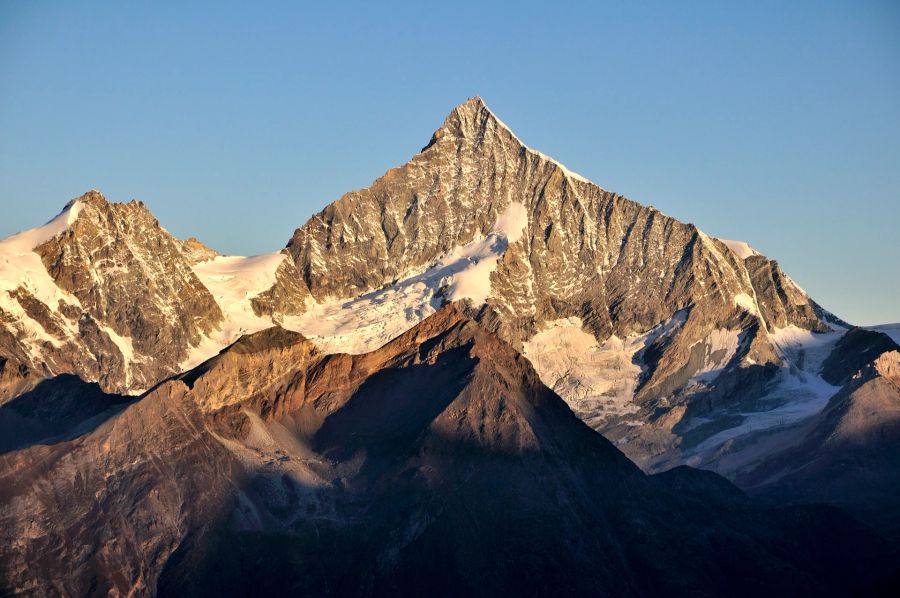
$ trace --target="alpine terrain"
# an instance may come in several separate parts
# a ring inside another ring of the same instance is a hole
[[[525,144],[476,97],[455,108],[420,152],[364,189],[347,193],[302,224],[280,249],[254,257],[224,256],[195,239],[176,239],[141,202],[111,203],[96,190],[74,199],[48,224],[0,240],[0,595],[243,595],[254,593],[333,595],[485,595],[834,594],[888,591],[900,583],[900,354],[895,327],[858,328],[823,309],[772,260],[743,242],[723,239],[602,188]]]

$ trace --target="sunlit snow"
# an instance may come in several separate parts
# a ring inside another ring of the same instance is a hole
[[[590,425],[597,426],[612,416],[626,415],[638,411],[633,399],[642,371],[640,352],[658,336],[669,333],[684,323],[686,314],[679,311],[673,318],[641,335],[631,335],[622,340],[613,334],[601,343],[589,332],[584,330],[580,318],[572,317],[549,322],[524,345],[523,353],[532,364],[543,382],[563,398],[580,418]]]
[[[59,288],[47,271],[39,255],[33,251],[37,247],[68,229],[76,220],[83,207],[80,202],[74,200],[61,213],[45,225],[18,233],[0,242],[0,308],[14,315],[17,322],[23,326],[23,332],[34,340],[45,341],[58,346],[61,340],[51,337],[38,322],[34,321],[8,292],[21,287],[43,303],[52,311],[57,311],[60,302],[72,305],[81,305],[77,298]],[[77,334],[77,326],[64,318],[60,318],[61,323],[70,327],[69,333]]]
[[[407,330],[434,312],[445,302],[467,300],[476,305],[483,304],[490,294],[490,276],[509,244],[520,239],[528,221],[527,209],[520,203],[513,202],[503,212],[490,232],[484,237],[452,250],[437,260],[421,273],[413,275],[388,287],[370,292],[355,298],[336,300],[311,305],[302,316],[285,317],[282,322],[283,326],[300,332],[315,342],[320,349],[329,353],[342,352],[357,354],[374,350]]]
[[[719,238],[718,240],[725,244],[733,253],[743,260],[755,255],[760,255],[747,243],[742,241],[730,240]]]
[[[257,316],[253,311],[251,299],[275,285],[277,268],[287,256],[280,251],[256,256],[219,256],[193,266],[193,271],[213,296],[225,318],[222,328],[203,340],[198,346],[193,347],[188,357],[180,367],[188,369],[206,360],[241,335],[255,332],[273,326],[271,318]]]

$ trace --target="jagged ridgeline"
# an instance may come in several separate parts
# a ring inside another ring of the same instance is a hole
[[[276,324],[304,333],[324,351],[359,353],[378,348],[448,302],[460,301],[481,324],[524,353],[548,385],[561,395],[584,421],[616,441],[637,463],[650,470],[688,461],[709,465],[723,443],[761,427],[760,418],[787,423],[821,409],[836,389],[819,376],[820,365],[847,325],[820,308],[777,265],[744,243],[715,239],[690,225],[603,189],[522,143],[478,97],[456,107],[420,153],[363,189],[340,197],[297,230],[284,251],[249,258],[219,255],[196,240],[179,241],[163,229],[142,203],[112,204],[93,191],[73,201],[51,224],[2,241],[4,294],[0,299],[0,349],[6,358],[0,391],[8,398],[46,375],[72,372],[110,392],[137,393],[212,356],[239,336]]]
[[[455,108],[418,154],[363,189],[346,194],[309,219],[281,249],[259,256],[225,256],[197,241],[173,238],[141,202],[111,203],[95,190],[73,200],[51,222],[0,241],[0,592],[44,594],[230,594],[302,592],[317,594],[433,593],[436,582],[450,594],[733,593],[738,579],[745,594],[847,592],[884,581],[886,546],[860,520],[892,539],[900,538],[896,480],[900,478],[900,349],[896,328],[857,329],[821,308],[772,261],[744,242],[717,239],[688,224],[603,189],[521,142],[477,97]],[[717,471],[771,504],[764,507],[717,475],[680,465]],[[831,507],[799,506],[817,500],[849,510],[858,521]]]

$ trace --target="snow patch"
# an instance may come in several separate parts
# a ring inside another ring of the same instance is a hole
[[[141,359],[136,359],[135,352],[131,338],[121,336],[114,330],[107,326],[100,325],[100,327],[109,337],[119,350],[122,355],[125,375],[125,385],[129,390],[129,394],[139,394],[147,389],[136,389],[130,388],[131,384],[131,364],[136,361],[141,361]]]
[[[713,331],[705,339],[706,348],[703,365],[694,375],[691,380],[695,382],[711,382],[721,373],[736,354],[741,342],[741,331],[722,328]]]
[[[81,306],[76,297],[58,287],[34,249],[65,231],[76,221],[84,205],[78,201],[73,201],[56,217],[43,226],[21,232],[0,241],[0,308],[14,316],[22,331],[31,339],[48,342],[58,347],[62,341],[47,334],[41,325],[27,314],[16,299],[12,298],[8,293],[21,287],[59,317],[59,321],[71,336],[77,333],[77,325],[60,315],[58,311],[60,302]],[[40,360],[37,349],[31,347],[32,356]]]
[[[792,325],[785,328],[772,330],[769,335],[784,363],[778,381],[768,393],[756,402],[764,408],[756,411],[739,411],[730,415],[740,415],[741,424],[721,431],[700,443],[692,452],[695,456],[689,463],[699,463],[702,454],[711,459],[725,442],[750,434],[792,426],[820,413],[840,387],[829,384],[819,374],[823,363],[843,334],[843,330],[824,333],[815,333]]]
[[[41,227],[26,230],[18,233],[0,242],[0,252],[4,253],[9,252],[19,253],[30,252],[47,241],[67,230],[75,222],[83,208],[82,202],[76,200],[69,203],[58,215]]]
[[[756,251],[746,242],[734,240],[730,240],[719,238],[718,240],[724,244],[738,257],[743,260],[756,255],[761,255]]]
[[[840,338],[844,334],[844,330],[837,330],[825,333],[819,333],[804,329],[794,325],[790,325],[785,328],[773,328],[769,334],[769,338],[775,345],[780,357],[799,370],[818,374],[823,364]]]
[[[746,293],[740,293],[734,296],[734,304],[755,316],[760,316],[759,309],[755,299]]]
[[[509,205],[499,217],[494,227],[493,231],[502,236],[510,243],[516,243],[522,236],[528,223],[528,215],[527,208],[521,202],[511,202]]]

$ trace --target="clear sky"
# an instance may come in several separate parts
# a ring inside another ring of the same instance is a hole
[[[895,0],[832,2],[464,2],[244,2],[50,2],[5,0],[0,11],[0,237],[47,221],[71,198],[96,187],[114,201],[143,200],[168,230],[181,237],[194,236],[225,253],[250,254],[278,250],[307,218],[346,191],[362,187],[419,151],[455,104],[478,94],[523,140],[605,187],[697,225],[714,236],[746,240],[781,264],[815,299],[842,317],[861,324],[900,321],[900,3]]]

